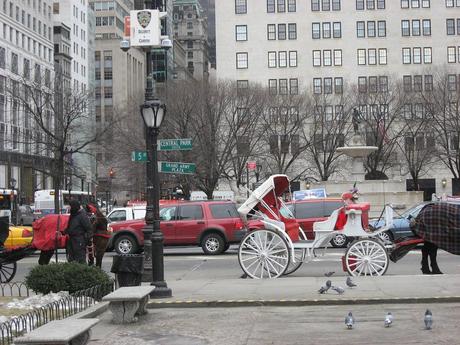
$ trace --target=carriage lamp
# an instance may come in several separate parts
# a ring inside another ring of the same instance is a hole
[[[140,108],[141,115],[146,128],[146,149],[147,153],[146,172],[146,191],[147,203],[145,221],[145,225],[142,230],[144,234],[144,281],[151,281],[151,285],[156,286],[150,296],[155,298],[172,297],[172,291],[167,285],[164,279],[163,234],[160,230],[159,203],[160,195],[160,187],[158,169],[157,140],[158,140],[159,130],[166,113],[166,105],[158,100],[147,100]]]
[[[442,183],[442,187],[445,188],[447,184],[447,182],[446,178],[443,178],[441,182]]]
[[[309,181],[306,183],[306,189],[310,189],[311,187],[311,185]]]

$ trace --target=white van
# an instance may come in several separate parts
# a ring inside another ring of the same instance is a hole
[[[132,207],[123,207],[115,208],[108,214],[107,219],[109,223],[119,221],[132,220],[137,219],[141,219],[145,218],[146,211],[146,207],[144,206],[136,206]]]

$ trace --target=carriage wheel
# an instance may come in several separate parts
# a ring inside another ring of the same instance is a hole
[[[17,262],[6,262],[8,263],[4,263],[0,264],[0,283],[7,283],[11,281],[15,275],[17,268]]]
[[[345,257],[346,267],[349,274],[353,276],[380,276],[386,273],[389,264],[389,260],[387,252],[384,246],[379,241],[372,239],[363,239],[353,242],[346,252]]]
[[[243,239],[240,245],[238,255],[239,263],[244,272],[253,279],[276,278],[282,275],[286,270],[290,262],[290,253],[286,241],[278,234],[271,230],[262,229],[253,231],[246,235]]]

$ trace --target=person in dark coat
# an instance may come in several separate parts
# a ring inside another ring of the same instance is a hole
[[[86,263],[86,246],[92,235],[92,226],[85,210],[81,209],[80,203],[76,200],[72,199],[70,202],[70,217],[67,229],[66,228],[65,233],[70,236],[67,242],[67,256],[68,262],[73,262],[73,261],[84,264]]]
[[[93,266],[95,257],[96,261],[96,266],[100,268],[102,264],[102,260],[106,250],[108,242],[111,236],[107,229],[108,222],[106,218],[102,213],[99,208],[93,205],[87,205],[87,211],[93,215],[92,218],[93,231],[92,246],[91,250],[88,250],[88,264]]]

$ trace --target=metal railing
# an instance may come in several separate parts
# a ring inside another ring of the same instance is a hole
[[[0,345],[9,345],[13,343],[13,338],[20,336],[54,320],[60,320],[69,317],[86,309],[100,301],[105,295],[113,291],[114,287],[114,281],[110,283],[96,286],[83,290],[78,291],[27,313],[20,315],[0,324]]]
[[[30,291],[26,284],[22,282],[16,282],[12,283],[4,283],[0,284],[0,291],[1,297],[29,297],[30,295]]]

